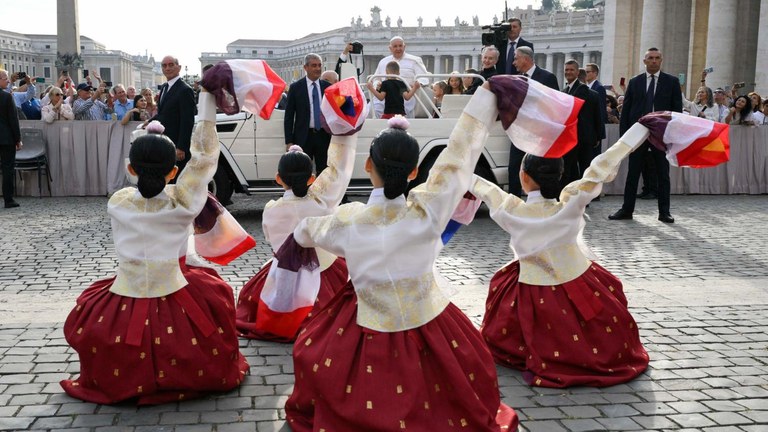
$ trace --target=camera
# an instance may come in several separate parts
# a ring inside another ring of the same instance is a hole
[[[83,71],[83,77],[86,78],[89,76],[89,70],[85,69]]]
[[[481,29],[485,32],[481,34],[481,43],[483,46],[496,45],[501,45],[507,38],[507,32],[511,29],[511,25],[508,21],[503,23],[483,26]]]
[[[350,53],[355,54],[361,54],[363,50],[363,44],[358,41],[354,41],[351,43],[352,47]]]
[[[63,70],[62,73],[63,76],[68,76],[69,74],[68,70]]]
[[[18,72],[18,76],[17,74],[19,80],[24,80],[27,76],[26,72],[23,72],[22,71]]]
[[[746,86],[745,82],[738,82],[740,83],[735,83],[733,86],[733,88],[742,88]]]

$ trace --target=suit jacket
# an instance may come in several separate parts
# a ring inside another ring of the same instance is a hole
[[[303,147],[306,143],[310,124],[310,109],[311,99],[309,94],[307,78],[305,77],[291,84],[288,91],[287,104],[285,111],[284,124],[285,144],[291,144],[292,143]],[[326,81],[322,80],[318,80],[320,87],[320,97],[323,98],[325,89],[331,85]]]
[[[497,45],[496,46],[499,51],[499,58],[496,65],[497,70],[499,74],[506,74],[507,56],[507,52],[509,40],[506,37],[503,42]],[[517,44],[516,48],[524,46],[530,47],[533,51],[534,47],[532,42],[527,41],[520,37]],[[515,75],[520,73],[513,64],[511,74]],[[514,60],[514,56],[509,60],[510,62]]]
[[[620,133],[622,134],[628,130],[639,118],[648,113],[645,108],[645,102],[647,82],[646,71],[630,79],[628,84],[624,99],[620,122]],[[680,90],[680,84],[677,77],[660,71],[656,85],[656,89],[654,95],[654,111],[667,111],[682,112],[682,94]]]
[[[599,99],[600,110],[602,123],[600,138],[598,138],[602,140],[606,137],[605,132],[605,125],[608,121],[607,117],[606,102],[606,91],[604,87],[599,80],[595,80],[592,85],[591,89],[597,92]]]
[[[190,86],[185,82],[180,79],[175,82],[173,86],[166,90],[158,106],[158,113],[150,120],[159,120],[165,127],[164,135],[168,136],[174,143],[177,149],[183,150],[186,154],[186,160],[190,159],[190,143],[196,111],[196,105],[194,92]]]
[[[16,106],[11,94],[0,89],[0,146],[12,146],[21,141],[21,136]]]
[[[551,88],[555,90],[559,90],[558,82],[556,76],[552,73],[540,67],[536,66],[533,73],[530,78]]]
[[[584,100],[584,104],[579,112],[577,125],[578,141],[578,146],[587,146],[592,147],[601,139],[600,136],[603,126],[599,110],[598,93],[576,79],[569,92],[570,95]]]

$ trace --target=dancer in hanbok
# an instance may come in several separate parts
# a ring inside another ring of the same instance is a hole
[[[563,172],[562,158],[544,158],[526,154],[519,175],[528,201],[502,191],[499,187],[475,175],[470,191],[488,205],[491,217],[511,235],[510,246],[518,259],[501,268],[492,278],[481,332],[497,363],[522,370],[524,379],[531,385],[550,387],[587,386],[608,386],[630,381],[646,369],[649,357],[640,340],[637,324],[629,312],[621,281],[593,260],[581,237],[585,225],[584,214],[586,206],[601,193],[603,182],[612,181],[621,161],[646,140],[647,129],[640,125],[627,133],[607,151],[594,160],[581,179],[570,183],[561,191],[558,183]]]
[[[239,350],[234,315],[234,297],[231,287],[215,274],[215,270],[186,265],[187,247],[193,221],[206,203],[208,185],[217,169],[219,146],[215,125],[216,107],[213,96],[203,91],[200,95],[198,108],[200,120],[195,129],[191,145],[191,159],[174,185],[166,185],[177,174],[175,145],[167,136],[151,133],[136,139],[131,147],[129,171],[138,177],[138,186],[121,189],[110,198],[108,206],[118,263],[117,276],[94,283],[81,294],[64,327],[65,340],[79,353],[80,377],[60,382],[68,395],[90,402],[108,404],[131,400],[141,405],[156,404],[189,399],[211,392],[226,391],[238,387],[248,370],[248,363]]]
[[[488,134],[498,114],[494,94],[482,87],[467,105],[444,149],[435,163],[426,182],[404,196],[409,180],[416,177],[419,147],[415,139],[404,130],[408,122],[400,116],[389,120],[389,128],[375,136],[366,165],[374,187],[367,204],[353,203],[340,206],[331,215],[304,219],[286,242],[310,248],[319,247],[346,258],[351,280],[328,304],[310,317],[294,344],[295,387],[285,406],[288,423],[293,431],[430,431],[460,429],[475,431],[504,431],[517,429],[518,420],[514,410],[500,402],[496,371],[491,355],[473,324],[443,293],[434,280],[433,265],[441,245],[440,236],[466,190]]]
[[[364,123],[368,110],[368,105],[355,78],[348,78],[326,88],[321,108],[321,122],[332,136],[328,152],[328,165],[316,178],[312,173],[312,160],[297,146],[291,146],[279,161],[276,180],[285,190],[283,197],[266,204],[263,214],[263,227],[265,238],[274,252],[278,251],[303,218],[331,214],[342,200],[353,171],[358,132]],[[349,280],[345,260],[320,248],[316,248],[309,253],[317,257],[317,267],[301,275],[302,289],[294,291],[277,287],[291,263],[300,259],[295,257],[280,262],[275,258],[270,259],[254,277],[240,291],[237,308],[237,327],[243,337],[284,342],[294,341],[301,325],[311,313],[326,304]]]
[[[312,173],[312,160],[295,144],[280,159],[276,180],[285,190],[283,196],[266,204],[262,218],[262,223],[265,239],[276,252],[293,230],[303,218],[310,216],[321,216],[329,214],[338,206],[342,199],[352,174],[357,138],[353,136],[333,136],[328,150],[328,165],[316,179]],[[299,309],[283,313],[271,310],[262,298],[262,292],[273,262],[271,258],[244,286],[238,295],[237,308],[237,327],[242,337],[283,342],[293,342],[300,324],[311,312]],[[348,275],[345,260],[316,247],[321,272],[319,289],[315,305],[309,304],[305,308],[321,307],[339,290],[347,283]],[[259,314],[264,316],[259,320]]]

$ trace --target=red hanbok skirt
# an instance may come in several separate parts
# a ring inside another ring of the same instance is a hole
[[[559,388],[578,385],[599,387],[614,385],[632,380],[646,369],[650,359],[640,340],[637,326],[627,307],[627,301],[620,281],[597,263],[593,263],[584,274],[571,281],[555,286],[530,285],[519,282],[519,262],[515,261],[500,269],[491,280],[481,332],[498,364],[522,370],[524,379],[531,385]]]
[[[405,331],[385,333],[363,328],[356,323],[357,299],[351,282],[309,320],[297,339],[293,350],[295,377],[294,390],[285,407],[288,424],[294,432],[323,430],[341,432],[414,430],[419,431],[437,431],[457,429],[476,431],[515,431],[519,422],[513,409],[501,403],[495,367],[490,354],[473,323],[452,303],[438,316],[423,326]]]
[[[115,277],[95,282],[80,295],[64,326],[65,339],[79,353],[80,373],[78,379],[61,381],[61,385],[69,396],[95,403],[108,404],[135,399],[139,405],[150,405],[195,398],[210,392],[228,391],[239,386],[249,367],[245,357],[239,352],[237,334],[234,321],[234,298],[231,288],[211,269],[186,266],[183,257],[180,262],[183,273],[189,284],[180,290],[160,298],[129,298],[109,292]]]
[[[236,325],[241,337],[287,343],[293,342],[296,338],[287,338],[273,334],[258,328],[256,324],[259,304],[259,299],[273,261],[270,261],[245,284],[238,295],[236,314]],[[343,258],[337,258],[331,266],[321,272],[321,282],[316,302],[312,310],[307,317],[311,317],[313,312],[326,305],[330,300],[348,281],[348,274],[346,262]]]

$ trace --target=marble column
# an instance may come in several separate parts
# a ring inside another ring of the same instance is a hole
[[[443,72],[443,58],[440,54],[436,54],[434,58],[435,58],[434,65],[434,69],[433,73],[438,74],[444,73]]]
[[[605,0],[604,16],[603,49],[601,63],[601,83],[615,85],[617,89],[620,76],[631,76],[637,71],[638,65],[636,61],[639,49],[637,45],[639,21],[642,16],[642,11],[638,10],[641,3],[636,0]]]
[[[592,56],[592,51],[584,51],[583,54],[583,58],[581,63],[581,67],[583,68],[585,67],[587,63],[591,63],[593,62],[591,58]]]
[[[768,4],[762,1],[760,8],[757,42],[757,50],[755,74],[756,92],[765,98],[768,93]]]
[[[709,9],[709,0],[694,0],[692,4],[691,19],[691,29],[689,43],[690,48],[689,50],[687,74],[684,86],[686,90],[685,93],[688,97],[694,95],[700,85],[701,71],[707,67],[706,59]],[[708,84],[713,90],[717,87],[710,82]]]
[[[78,0],[61,0],[57,2],[57,53],[56,66],[59,73],[66,69],[75,84],[77,84],[79,78],[83,75],[79,72],[82,68],[82,60],[80,56],[80,48],[81,42],[79,30],[79,25]],[[58,77],[58,73],[52,72],[52,76],[55,81]]]
[[[560,53],[555,58],[555,68],[551,72],[556,76],[558,83],[558,88],[562,88],[563,86],[562,84],[564,79],[564,75],[563,71],[566,58],[569,55],[565,53]]]
[[[644,0],[643,4],[642,19],[642,27],[640,37],[640,45],[643,55],[650,47],[657,47],[663,54],[664,50],[665,20],[665,0]]]
[[[547,71],[552,71],[554,66],[554,54],[552,53],[547,53],[546,56],[546,63],[544,67],[544,69],[549,70]]]
[[[735,55],[737,41],[746,36],[737,31],[738,25],[738,7],[740,3],[728,0],[710,0],[706,54],[706,65],[714,67],[714,71],[708,75],[707,80],[709,84],[717,86],[730,85],[735,81],[735,72],[739,63]]]
[[[463,72],[463,69],[460,55],[454,55],[453,58],[453,68],[451,71]]]

